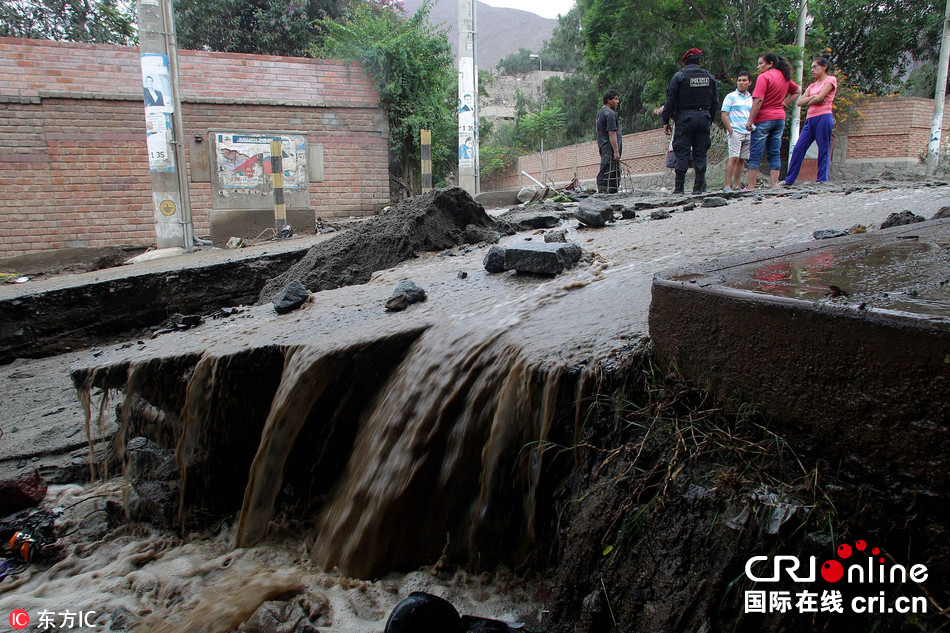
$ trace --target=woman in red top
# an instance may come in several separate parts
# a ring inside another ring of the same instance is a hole
[[[791,80],[792,69],[788,60],[773,53],[766,53],[759,58],[757,68],[759,73],[753,91],[753,103],[746,128],[751,131],[750,146],[748,189],[754,189],[763,151],[768,156],[770,171],[770,183],[772,188],[777,187],[781,166],[780,150],[786,115],[785,108],[795,102],[801,93],[801,87]]]
[[[827,73],[831,65],[827,58],[817,56],[810,67],[815,80],[808,87],[799,102],[798,106],[808,106],[806,120],[790,159],[784,185],[792,185],[796,181],[806,152],[814,140],[818,142],[818,153],[817,182],[827,181],[830,162],[830,148],[834,122],[832,111],[832,105],[838,86],[836,77]]]

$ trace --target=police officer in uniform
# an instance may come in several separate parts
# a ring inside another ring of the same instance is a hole
[[[675,158],[675,185],[674,192],[682,195],[691,152],[695,174],[693,193],[698,194],[705,190],[705,176],[707,164],[707,153],[710,146],[710,127],[713,114],[719,110],[719,99],[717,83],[712,75],[698,66],[703,54],[699,48],[691,48],[684,53],[681,60],[685,68],[675,73],[668,86],[667,96],[662,115],[666,133],[671,134],[670,119],[675,120],[675,132],[673,138],[673,150]]]

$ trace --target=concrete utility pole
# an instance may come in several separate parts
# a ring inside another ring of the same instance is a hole
[[[803,78],[804,56],[804,49],[806,32],[807,12],[807,0],[801,0],[796,42],[800,56],[795,62],[794,68],[795,78],[795,82],[802,86]],[[789,156],[791,156],[799,137],[800,117],[800,110],[797,99],[793,107],[791,125],[789,132]]]
[[[459,186],[473,196],[479,193],[478,132],[478,101],[476,51],[476,0],[458,0],[458,21],[459,40],[458,44],[459,102],[458,110],[459,128],[458,146],[459,166]]]
[[[926,172],[929,177],[935,175],[939,160],[939,154],[940,148],[948,72],[948,62],[950,62],[950,0],[947,0],[945,12],[944,28],[936,78],[934,113],[928,150],[927,165]]]
[[[138,22],[148,151],[157,246],[163,248],[179,246],[189,249],[195,245],[184,157],[183,137],[178,77],[177,46],[171,0],[140,0],[138,4]]]
[[[539,65],[539,115],[543,110],[543,79],[542,60],[539,54],[530,54],[529,58],[534,59],[534,58],[538,59]],[[547,184],[546,169],[544,157],[544,150],[543,135],[545,131],[543,129],[540,141],[541,180],[545,185]]]

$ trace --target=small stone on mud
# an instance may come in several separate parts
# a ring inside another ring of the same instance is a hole
[[[650,215],[652,220],[668,219],[672,217],[672,215],[669,211],[665,210],[652,211]]]
[[[468,277],[468,273],[465,271],[458,271],[457,276],[460,279],[465,279]]]
[[[565,228],[560,230],[555,230],[547,231],[544,235],[544,242],[549,243],[567,243]]]
[[[303,305],[310,295],[309,291],[300,280],[294,279],[286,286],[281,294],[274,302],[274,308],[277,314],[284,314],[292,311]]]
[[[242,238],[233,236],[230,237],[225,246],[225,249],[236,249],[244,247],[244,242]]]
[[[726,199],[721,197],[711,196],[704,199],[702,203],[702,207],[719,207],[726,206],[728,203]]]
[[[411,304],[427,300],[427,296],[424,290],[409,280],[404,280],[397,284],[392,296],[388,299],[385,306],[387,311],[399,311],[404,310]]]
[[[842,237],[846,236],[850,233],[836,229],[828,229],[824,230],[818,230],[812,233],[815,240],[821,240]]]

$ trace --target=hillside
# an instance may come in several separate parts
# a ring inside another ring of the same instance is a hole
[[[477,63],[480,69],[493,71],[498,62],[504,57],[520,48],[536,51],[541,49],[545,41],[550,39],[554,28],[559,22],[555,19],[547,19],[530,12],[507,8],[495,8],[478,1],[477,6],[478,38],[477,43],[478,56]],[[430,16],[430,23],[441,25],[448,31],[448,36],[454,52],[457,47],[457,26],[458,22],[457,3],[453,0],[437,0],[433,6]],[[404,5],[408,13],[414,13],[422,4],[422,0],[405,0]]]

